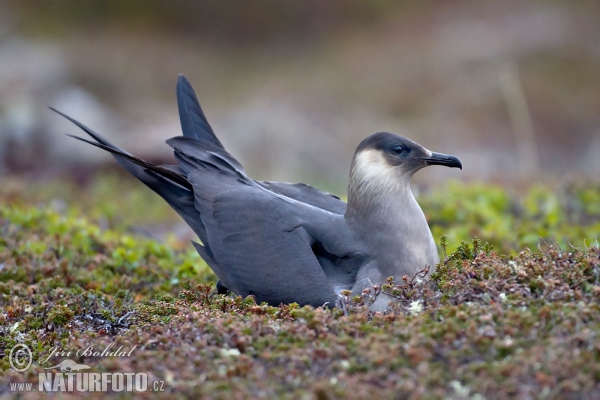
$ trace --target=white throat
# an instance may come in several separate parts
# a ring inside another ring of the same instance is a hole
[[[356,154],[351,167],[350,178],[348,190],[348,203],[349,211],[362,212],[377,205],[380,207],[385,207],[388,199],[396,202],[402,198],[407,196],[412,197],[412,193],[410,189],[410,180],[415,171],[406,171],[400,167],[390,165],[380,151],[372,149],[367,149]]]

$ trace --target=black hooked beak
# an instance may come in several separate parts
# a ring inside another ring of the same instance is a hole
[[[449,167],[454,168],[460,168],[462,171],[462,164],[459,159],[453,156],[440,153],[432,152],[431,157],[424,157],[418,158],[423,161],[428,165],[440,165]]]

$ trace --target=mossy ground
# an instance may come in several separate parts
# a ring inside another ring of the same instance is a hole
[[[209,285],[216,278],[193,250],[171,238],[161,242],[129,233],[129,225],[143,220],[158,224],[171,219],[171,214],[152,214],[151,209],[168,207],[151,198],[146,189],[120,190],[129,201],[111,201],[115,181],[109,178],[107,184],[97,184],[72,196],[70,186],[59,197],[52,183],[35,188],[10,184],[1,192],[0,225],[0,342],[0,393],[10,398],[9,382],[35,382],[43,367],[57,364],[64,358],[54,357],[40,365],[55,346],[75,350],[92,346],[100,351],[112,343],[115,348],[134,349],[130,357],[71,357],[75,362],[89,364],[95,372],[147,372],[153,380],[164,381],[164,392],[134,394],[151,397],[234,398],[550,398],[600,399],[600,253],[596,239],[600,232],[600,187],[591,185],[559,189],[536,188],[521,196],[511,196],[500,187],[454,184],[419,197],[436,237],[446,234],[444,260],[434,276],[438,289],[401,277],[375,290],[398,301],[393,313],[369,313],[363,305],[375,292],[345,301],[345,309],[326,310],[292,305],[273,307],[255,304],[253,300],[213,295]],[[6,355],[17,342],[27,344],[34,352],[34,366],[26,373],[11,371]],[[61,198],[67,207],[57,207],[56,198]],[[101,392],[88,396],[105,397]],[[30,393],[41,398],[48,394]]]

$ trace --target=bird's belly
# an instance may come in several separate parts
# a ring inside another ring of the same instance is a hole
[[[431,234],[427,232],[417,235],[412,235],[401,234],[385,236],[374,235],[370,238],[378,243],[372,247],[379,249],[377,254],[373,254],[372,261],[360,268],[357,275],[356,283],[353,288],[353,292],[359,293],[365,288],[375,284],[383,284],[388,277],[394,277],[395,283],[401,283],[403,276],[413,277],[418,273],[429,267],[429,275],[434,271],[436,264],[440,262],[436,245]],[[397,232],[408,232],[405,230]]]
[[[432,270],[439,261],[439,257],[435,243],[432,237],[430,235],[429,238],[417,241],[406,243],[400,251],[399,249],[394,269],[406,271],[405,275],[412,277],[415,273],[419,272],[428,267]]]

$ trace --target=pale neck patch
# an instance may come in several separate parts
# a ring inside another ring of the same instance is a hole
[[[410,188],[410,180],[412,173],[404,171],[400,168],[389,164],[382,152],[374,149],[368,149],[357,153],[351,167],[350,180],[348,190],[348,208],[347,215],[361,214],[373,212],[390,213],[393,206],[404,198],[413,198]]]
[[[388,163],[381,151],[373,149],[368,149],[357,153],[351,169],[350,184],[350,191],[358,191],[357,195],[361,195],[367,192],[381,193],[395,191],[403,188],[407,183],[402,170]],[[349,197],[353,194],[349,192]]]
[[[348,215],[361,214],[372,211],[376,208],[384,213],[390,211],[399,204],[410,204],[420,209],[411,191],[410,182],[415,172],[427,165],[423,163],[406,162],[400,165],[392,165],[382,151],[370,147],[356,153],[351,167],[348,191]],[[421,147],[421,152],[431,158],[432,152],[425,148]]]

